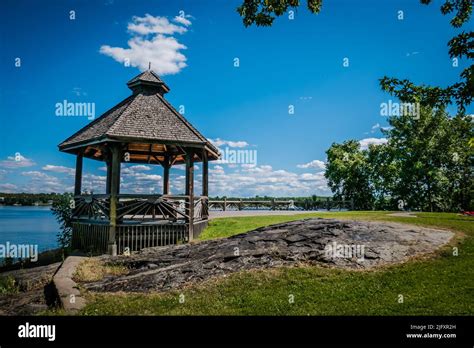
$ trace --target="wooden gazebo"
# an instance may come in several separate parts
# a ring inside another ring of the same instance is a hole
[[[74,197],[72,246],[77,249],[107,252],[111,254],[122,253],[127,249],[132,251],[147,247],[187,242],[192,240],[207,226],[208,216],[208,161],[219,159],[219,151],[164,99],[164,94],[170,91],[168,87],[153,71],[147,70],[126,83],[132,91],[132,95],[74,134],[59,145],[59,150],[76,155],[76,164]],[[159,195],[120,194],[120,171],[122,162],[127,163],[158,164],[163,166],[163,193]],[[107,169],[106,194],[83,194],[81,189],[83,157],[105,162]],[[185,163],[185,192],[181,195],[170,195],[169,174],[171,166]],[[202,162],[202,196],[194,195],[194,166],[195,162]]]

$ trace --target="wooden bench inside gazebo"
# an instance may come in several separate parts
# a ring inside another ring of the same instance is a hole
[[[170,91],[168,87],[153,71],[149,70],[138,75],[127,83],[133,94],[74,134],[59,145],[59,150],[76,155],[76,164],[74,198],[72,245],[73,249],[90,250],[113,254],[122,253],[126,250],[134,251],[149,247],[188,242],[197,237],[208,224],[208,161],[219,159],[219,151],[195,128],[165,100],[164,94]],[[155,164],[163,166],[163,187],[162,194],[120,194],[120,179],[121,163]],[[83,158],[106,162],[107,174],[105,194],[82,194],[82,176]],[[185,192],[179,195],[170,195],[170,167],[185,164]],[[198,162],[202,162],[202,195],[194,195],[194,165]]]

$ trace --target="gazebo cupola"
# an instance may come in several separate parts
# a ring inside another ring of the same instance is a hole
[[[194,127],[165,100],[164,96],[170,89],[152,70],[147,70],[129,81],[127,85],[134,93],[68,138],[59,145],[59,150],[76,155],[75,198],[73,233],[73,247],[82,249],[91,248],[112,253],[121,252],[126,248],[137,250],[143,247],[167,244],[193,240],[207,224],[208,184],[208,161],[219,159],[219,151]],[[120,169],[123,162],[161,165],[163,169],[163,189],[161,195],[124,195],[120,193]],[[107,169],[106,192],[102,195],[84,195],[82,191],[82,163],[84,157],[105,162]],[[179,195],[170,195],[169,174],[171,166],[185,164],[185,191]],[[194,166],[195,162],[202,162],[202,196],[194,195]]]
[[[135,95],[137,93],[150,94],[159,94],[162,96],[170,90],[168,86],[151,70],[148,70],[143,73],[137,76],[128,82],[127,85],[132,91]]]

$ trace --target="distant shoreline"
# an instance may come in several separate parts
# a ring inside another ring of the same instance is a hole
[[[0,207],[4,206],[8,206],[8,207],[12,206],[27,207],[36,207],[34,206],[41,207],[50,207],[53,205],[49,203],[39,204],[17,204],[19,203],[13,204],[6,204],[0,203]]]

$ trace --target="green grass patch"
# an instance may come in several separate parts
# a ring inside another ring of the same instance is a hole
[[[434,226],[449,229],[455,229],[459,231],[466,232],[473,231],[474,220],[472,217],[460,216],[454,213],[416,213],[417,218],[389,216],[390,212],[323,212],[293,215],[269,216],[259,216],[228,218],[218,218],[210,221],[207,229],[200,235],[199,240],[205,240],[219,238],[229,237],[236,234],[244,233],[257,228],[270,225],[307,218],[313,218],[317,217],[324,218],[331,218],[357,220],[386,221],[398,222],[430,227]]]
[[[0,276],[0,295],[4,295],[15,294],[19,292],[19,288],[13,276]]]
[[[88,282],[97,281],[102,279],[108,275],[117,275],[126,274],[127,270],[125,266],[111,265],[105,265],[97,259],[93,258],[88,258],[83,261],[78,265],[74,274],[73,279],[78,282]]]
[[[292,216],[280,216],[225,218],[213,220],[201,236],[202,240],[229,236],[271,224],[311,217],[320,217],[361,220],[383,220],[446,229],[457,232],[459,237],[450,245],[445,247],[432,257],[420,259],[372,271],[352,271],[316,266],[283,267],[271,270],[239,272],[225,278],[210,280],[198,285],[194,285],[182,290],[156,294],[109,294],[87,293],[88,305],[81,311],[81,315],[470,315],[474,314],[474,219],[453,214],[437,213],[418,213],[416,218],[387,216],[388,212],[342,212],[338,213],[316,213]],[[459,256],[453,256],[453,247],[458,247]]]

